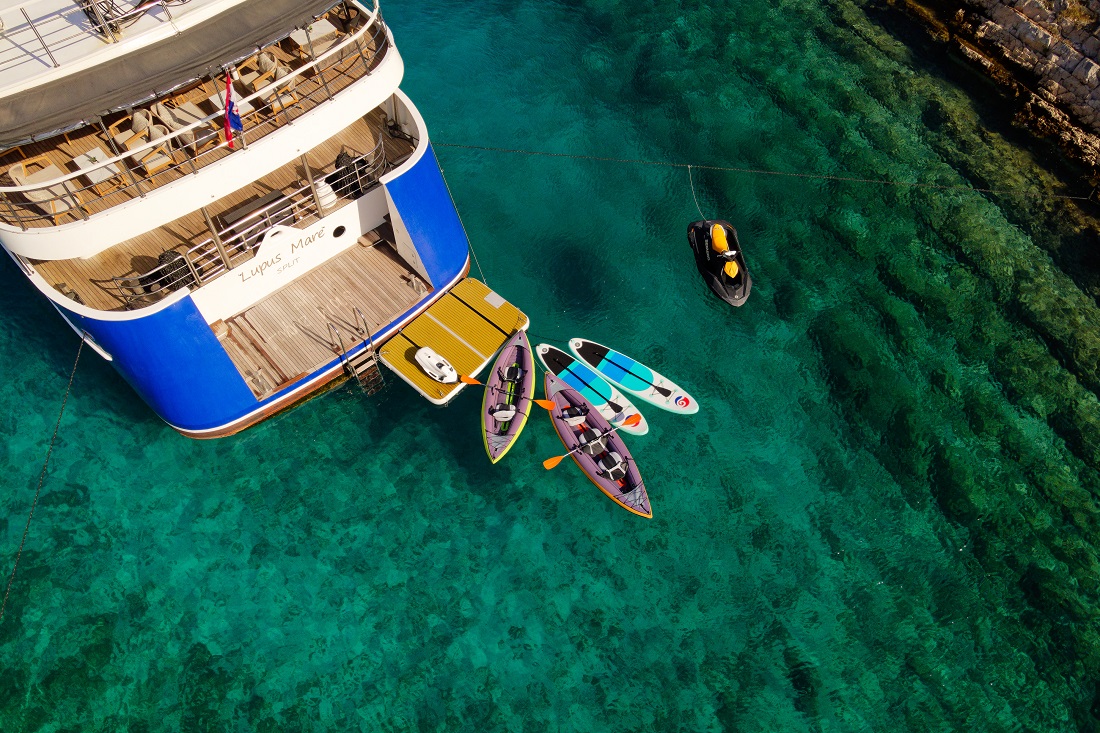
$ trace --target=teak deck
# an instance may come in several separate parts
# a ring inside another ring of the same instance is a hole
[[[255,395],[260,398],[335,359],[340,353],[340,340],[346,350],[366,339],[357,333],[356,307],[360,310],[371,333],[410,308],[430,287],[400,259],[388,243],[382,240],[372,243],[373,236],[363,236],[355,246],[309,273],[295,280],[261,302],[227,319],[228,333],[222,340],[222,344]]]
[[[369,59],[365,61],[357,55],[331,59],[323,69],[314,69],[300,77],[292,90],[299,100],[285,107],[273,108],[269,105],[244,116],[246,142],[254,142],[317,106],[330,96],[334,96],[372,71],[385,55],[388,48],[383,34],[380,43],[366,43],[363,48]],[[224,134],[220,132],[221,118],[215,118],[206,129],[219,137],[223,144],[215,149],[192,155],[175,145],[171,147],[172,166],[150,175],[137,164],[127,163],[129,175],[120,172],[112,178],[117,190],[100,192],[83,177],[73,179],[69,185],[81,191],[81,208],[86,216],[91,216],[139,196],[138,190],[129,183],[132,176],[146,192],[162,186],[233,154],[224,145]],[[98,126],[89,126],[0,151],[0,183],[13,185],[9,170],[22,160],[44,158],[65,173],[77,173],[76,158],[96,148],[113,156],[112,143]],[[225,94],[224,79],[207,77],[165,99],[195,104],[204,114],[215,114],[220,110],[212,105],[208,98]],[[21,221],[29,227],[52,226],[52,219],[16,196],[0,213],[0,219],[18,225],[20,220],[13,216],[13,209],[26,209],[32,216]],[[285,39],[265,48],[281,64],[293,70],[305,63],[287,48],[289,41]],[[126,113],[117,113],[103,119],[104,127],[128,118]],[[82,216],[75,208],[62,215],[62,223],[79,220]]]
[[[90,258],[52,261],[30,261],[36,269],[51,285],[63,292],[75,292],[88,307],[103,310],[120,310],[126,308],[126,301],[110,278],[141,275],[156,266],[157,256],[170,249],[185,249],[210,236],[202,211],[194,211],[166,225],[113,246]],[[315,147],[306,156],[316,179],[334,170],[336,156],[344,149],[360,154],[370,151],[383,133],[381,113],[376,110]],[[206,209],[216,218],[272,191],[289,192],[305,175],[301,162],[296,160],[219,200],[209,205]],[[412,152],[412,146],[405,141],[384,136],[384,146],[387,159],[396,162]],[[308,226],[312,218],[296,225]]]

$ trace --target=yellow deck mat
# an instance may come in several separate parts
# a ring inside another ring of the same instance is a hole
[[[446,359],[460,374],[475,376],[486,366],[504,343],[517,331],[527,328],[529,318],[478,280],[467,277],[385,343],[379,351],[381,361],[428,400],[438,405],[445,404],[460,392],[465,384],[442,384],[428,377],[415,361],[414,356],[419,348],[427,346]]]

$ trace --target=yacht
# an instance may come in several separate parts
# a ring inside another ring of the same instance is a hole
[[[527,325],[526,316],[475,279],[468,278],[470,247],[420,114],[400,88],[404,64],[378,5],[351,0],[34,0],[0,6],[0,243],[25,275],[92,350],[108,361],[163,420],[187,437],[212,438],[236,433],[340,380],[353,379],[369,394],[385,381],[381,363],[437,405],[445,403],[463,386],[436,384],[415,365],[414,352],[429,346],[466,374],[476,373],[510,334]]]

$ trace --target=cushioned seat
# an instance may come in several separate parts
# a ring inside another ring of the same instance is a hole
[[[611,451],[598,461],[598,465],[603,475],[614,481],[618,481],[625,477],[626,473],[626,464],[620,455],[617,452]]]
[[[108,128],[108,133],[119,150],[126,149],[131,138],[146,131],[152,122],[152,116],[150,112],[139,108],[133,112],[131,116],[117,121]]]
[[[207,116],[195,104],[185,100],[173,102],[171,106],[167,104],[159,103],[154,104],[151,109],[154,115],[172,132],[182,131],[175,137],[176,147],[187,150],[194,154],[211,143],[217,144],[218,138],[215,130],[207,126],[201,126],[184,129],[196,123],[204,121]]]
[[[562,418],[567,425],[575,427],[583,423],[587,416],[587,411],[580,407],[575,407],[571,406],[566,408],[562,411]]]
[[[606,448],[606,437],[591,429],[587,429],[579,435],[580,447],[582,452],[590,456],[596,456],[603,452]]]
[[[73,216],[74,207],[84,204],[76,187],[70,180],[47,187],[22,192],[22,196],[34,205],[37,209],[46,214],[57,224],[60,217],[67,213]],[[8,169],[8,173],[14,183],[19,186],[28,186],[55,180],[67,175],[45,156],[38,156],[13,165]]]
[[[167,137],[169,131],[165,125],[152,124],[145,133],[135,135],[128,140],[126,145],[127,149],[138,151],[131,158],[135,164],[143,168],[147,175],[152,175],[173,165],[174,161],[171,155],[170,141],[165,138],[161,143],[150,148],[138,149],[146,143]]]

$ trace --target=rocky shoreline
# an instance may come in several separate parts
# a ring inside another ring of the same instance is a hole
[[[1055,139],[1070,157],[1091,167],[1093,185],[1100,183],[1100,7],[1100,0],[898,0],[909,12],[921,19],[935,38],[955,47],[961,54],[982,68],[1018,106],[1016,121],[1040,135]]]

